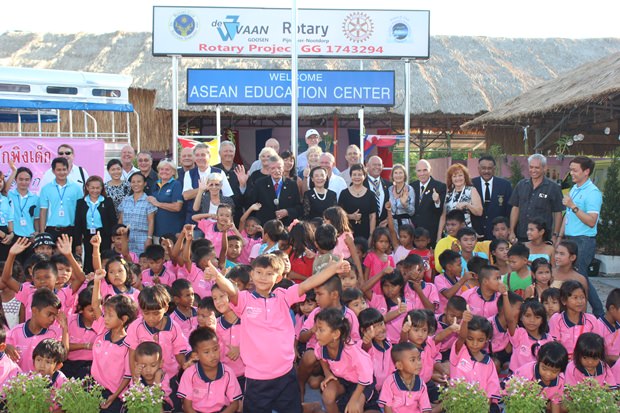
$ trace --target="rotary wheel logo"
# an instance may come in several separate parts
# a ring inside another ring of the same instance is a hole
[[[367,14],[360,12],[353,13],[350,13],[345,19],[342,26],[344,34],[350,41],[357,42],[364,42],[369,39],[372,35],[374,27],[372,20]]]

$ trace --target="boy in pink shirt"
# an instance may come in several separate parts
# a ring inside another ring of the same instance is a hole
[[[611,365],[617,362],[620,355],[620,288],[616,288],[609,293],[606,302],[606,314],[598,320],[600,325],[599,329],[605,342],[606,361]]]
[[[472,313],[485,318],[489,318],[498,314],[497,302],[501,295],[499,294],[506,291],[506,286],[502,283],[499,269],[491,265],[486,265],[481,268],[478,275],[479,287],[470,289],[462,293],[462,297],[466,300]]]
[[[549,342],[540,347],[537,359],[538,361],[525,364],[518,368],[514,373],[515,376],[519,376],[531,381],[537,382],[542,388],[543,394],[548,401],[548,410],[552,413],[559,413],[561,410],[561,404],[563,397],[565,379],[563,373],[568,365],[568,354],[565,348],[559,342]]]
[[[202,298],[211,296],[211,288],[214,282],[204,279],[204,271],[208,264],[216,258],[214,250],[212,246],[202,246],[198,248],[192,253],[191,248],[193,237],[193,231],[184,231],[183,235],[185,239],[182,252],[183,256],[183,266],[179,269],[177,278],[187,279],[192,285],[195,293]]]
[[[362,347],[371,357],[373,364],[373,371],[376,382],[376,389],[380,391],[383,384],[386,379],[394,370],[394,365],[390,354],[392,350],[392,344],[388,338],[386,332],[386,328],[383,315],[376,309],[372,308],[368,308],[361,311],[358,316],[360,325],[360,329],[363,335],[362,343]]]
[[[0,388],[4,386],[8,380],[14,377],[22,371],[17,364],[5,353],[7,346],[6,342],[7,334],[6,330],[0,328]]]
[[[185,279],[178,279],[173,282],[170,289],[175,306],[174,312],[170,313],[170,317],[175,323],[179,325],[185,337],[189,337],[189,334],[196,328],[198,323],[197,320],[198,310],[193,306],[194,302],[194,291],[190,282]]]
[[[162,349],[160,345],[154,342],[143,342],[137,346],[135,353],[136,367],[135,373],[132,379],[131,385],[138,383],[148,386],[160,385],[164,393],[164,401],[162,406],[164,411],[172,411],[173,407],[173,403],[171,399],[170,377],[168,377],[162,369],[163,362],[162,355]]]
[[[170,286],[177,277],[175,273],[170,268],[171,264],[165,265],[165,251],[163,247],[159,245],[151,245],[146,248],[145,253],[149,269],[143,271],[141,275],[142,285],[145,286],[151,286],[157,284],[161,284]]]
[[[51,291],[45,288],[41,288],[34,293],[32,297],[32,317],[25,322],[16,326],[8,332],[6,343],[13,346],[21,356],[18,363],[23,372],[28,372],[34,370],[33,355],[33,350],[37,344],[46,339],[50,338],[62,341],[68,351],[69,346],[69,342],[66,319],[64,313],[59,312],[61,305],[59,298]],[[58,317],[62,330],[53,325]]]
[[[50,379],[52,387],[53,388],[58,390],[67,379],[65,375],[60,370],[67,355],[67,351],[61,342],[55,339],[44,339],[36,345],[33,351],[33,359],[34,371]]]
[[[260,210],[260,204],[257,203],[250,206],[243,215],[240,220],[239,227],[241,230],[241,234],[244,244],[239,260],[240,264],[250,264],[250,256],[251,252],[256,245],[260,245],[262,242],[262,229],[260,219],[249,215],[254,211]]]
[[[439,309],[439,294],[436,286],[432,283],[424,281],[424,263],[422,259],[419,255],[410,255],[397,264],[397,269],[399,269],[406,281],[404,291],[404,295],[406,300],[412,303],[412,309],[428,309],[435,312]]]
[[[233,224],[232,217],[233,216],[232,207],[228,204],[219,204],[216,214],[216,219],[203,219],[203,216],[209,214],[198,214],[193,216],[194,221],[198,222],[198,227],[204,234],[205,239],[211,240],[217,257],[219,257],[221,252],[223,237],[235,235],[242,237],[242,235]]]
[[[431,407],[425,383],[419,376],[422,367],[422,363],[419,350],[411,343],[407,342],[405,343],[395,344],[392,349],[391,356],[397,371],[389,375],[385,381],[380,394],[378,404],[384,408],[385,413],[418,413],[431,412]]]
[[[465,272],[461,277],[462,269],[462,258],[459,253],[451,250],[444,250],[439,257],[439,261],[445,273],[436,276],[434,282],[439,292],[439,307],[438,312],[443,313],[446,307],[447,302],[452,296],[459,295],[468,289],[467,282],[473,278],[471,272]]]
[[[221,359],[224,364],[232,369],[240,383],[241,387],[245,387],[245,365],[240,356],[240,332],[241,326],[239,317],[233,312],[230,306],[228,295],[221,290],[216,284],[212,289],[212,296],[216,310],[221,316],[217,318],[217,322],[215,330],[219,341],[224,351],[221,355]]]
[[[214,331],[208,328],[200,328],[191,333],[189,340],[193,354],[197,358],[197,362],[185,370],[181,378],[177,394],[179,398],[183,399],[183,412],[211,412],[234,413],[239,407],[239,401],[243,397],[242,392],[234,372],[220,361],[221,347]]]
[[[244,411],[251,413],[275,410],[280,413],[301,412],[301,403],[300,392],[293,364],[295,358],[294,343],[294,328],[290,313],[290,307],[294,304],[303,301],[305,292],[322,284],[333,275],[350,271],[350,264],[345,261],[329,264],[325,269],[302,282],[285,289],[278,288],[272,291],[275,284],[281,280],[284,267],[282,260],[271,254],[257,257],[253,263],[251,276],[256,291],[238,291],[233,283],[227,279],[211,264],[204,274],[210,280],[215,280],[220,288],[229,295],[232,310],[241,318],[240,354],[246,365],[246,382]]]

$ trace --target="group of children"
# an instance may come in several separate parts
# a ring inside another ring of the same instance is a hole
[[[369,240],[354,238],[345,212],[337,206],[327,209],[323,221],[293,222],[287,230],[277,219],[261,224],[244,214],[239,232],[232,223],[231,208],[220,206],[215,219],[198,222],[208,239],[194,240],[192,224],[186,226],[178,237],[169,236],[137,257],[127,249],[128,228],[117,226],[112,233],[112,251],[100,251],[101,237],[92,237],[94,274],[85,274],[71,251],[71,239],[63,235],[54,246],[35,241],[33,254],[23,259],[32,246],[28,240],[20,238],[11,248],[0,279],[0,288],[21,303],[16,326],[0,316],[0,386],[21,371],[47,375],[56,389],[69,377],[92,376],[104,389],[103,412],[121,412],[125,390],[134,383],[160,385],[165,394],[163,411],[206,412],[316,412],[441,412],[440,390],[450,379],[461,378],[478,384],[488,395],[490,411],[500,411],[501,380],[514,374],[539,383],[553,413],[562,411],[563,386],[591,377],[613,389],[620,380],[620,339],[620,288],[609,293],[606,314],[600,319],[586,312],[587,281],[572,268],[577,255],[575,244],[564,240],[555,249],[544,242],[547,232],[543,222],[532,220],[529,244],[509,245],[507,220],[496,219],[493,242],[477,242],[476,232],[466,227],[462,211],[451,211],[446,218],[447,235],[431,251],[429,231],[408,225],[377,227]],[[308,387],[320,390],[322,405],[302,404]],[[25,261],[25,271],[20,271],[15,259]]]

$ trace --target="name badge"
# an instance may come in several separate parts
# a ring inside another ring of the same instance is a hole
[[[539,193],[539,198],[541,198],[545,199],[549,196],[548,195],[543,193]]]
[[[0,217],[0,224],[2,225],[6,225],[6,219],[4,217]]]
[[[26,226],[27,224],[27,223],[25,218],[21,218],[20,221],[20,226]]]
[[[97,231],[96,232],[96,228],[90,228],[90,233],[91,235],[95,235]]]
[[[60,217],[64,217],[65,215],[65,213],[63,209],[60,209],[58,212],[58,216]]]

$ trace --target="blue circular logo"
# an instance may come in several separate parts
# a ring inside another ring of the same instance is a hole
[[[174,19],[172,24],[174,32],[179,36],[183,38],[189,37],[193,34],[196,29],[196,25],[195,21],[193,17],[187,14],[180,14]]]
[[[392,34],[393,38],[397,41],[402,41],[406,40],[409,34],[409,27],[404,23],[400,22],[395,24],[392,27]]]

